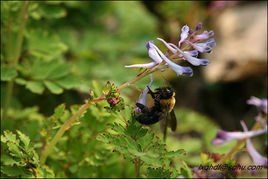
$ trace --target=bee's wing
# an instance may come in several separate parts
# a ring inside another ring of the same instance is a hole
[[[168,126],[170,127],[173,132],[176,131],[177,125],[177,121],[176,116],[174,110],[172,110],[169,114]]]
[[[166,127],[167,129],[167,123],[169,115],[166,111],[165,113],[164,113],[161,115],[160,126],[161,131],[164,132],[165,130]]]

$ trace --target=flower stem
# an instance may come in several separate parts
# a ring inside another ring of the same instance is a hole
[[[69,129],[79,116],[81,116],[91,105],[99,102],[104,100],[105,98],[105,96],[103,95],[99,97],[94,99],[93,99],[86,103],[81,106],[78,111],[74,114],[67,120],[65,122],[60,128],[57,132],[53,138],[44,149],[42,153],[40,161],[41,161],[41,164],[44,164],[53,147],[54,147],[63,135],[65,132],[65,131]],[[150,71],[145,71],[131,80],[122,84],[122,85],[118,87],[118,91],[120,91],[125,88],[132,84],[133,84],[144,77],[156,71],[158,66],[155,66],[155,67],[149,70]]]
[[[136,178],[139,178],[140,176],[140,159],[138,158],[137,157],[134,161],[135,167],[135,172]]]
[[[24,1],[24,3],[22,6],[19,16],[21,19],[18,32],[17,34],[16,43],[14,48],[12,51],[11,43],[10,43],[12,39],[11,38],[13,34],[11,28],[10,23],[12,23],[13,22],[7,22],[9,23],[8,26],[7,37],[10,38],[6,40],[8,41],[7,43],[6,54],[8,62],[8,65],[13,68],[16,68],[20,55],[23,41],[24,32],[26,24],[28,17],[28,9],[29,3],[28,1]],[[9,81],[6,86],[6,94],[3,107],[3,114],[0,118],[5,119],[10,105],[11,99],[13,92],[14,81]],[[9,19],[9,21],[13,20],[11,19]]]

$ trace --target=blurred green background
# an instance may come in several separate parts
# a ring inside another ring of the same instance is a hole
[[[236,37],[250,38],[242,34],[252,26],[240,28],[217,23],[226,18],[239,17],[238,21],[242,24],[248,22],[244,12],[256,11],[252,7],[262,9],[265,5],[267,14],[267,2],[227,2],[223,3],[208,1],[199,2],[193,1],[160,1],[154,2],[148,1],[89,1],[62,1],[30,2],[25,11],[23,2],[1,2],[1,135],[5,129],[14,130],[19,129],[29,136],[34,141],[37,149],[41,150],[42,139],[46,134],[42,133],[48,117],[53,114],[54,108],[63,103],[68,107],[75,104],[82,104],[89,96],[89,90],[101,91],[101,87],[109,80],[119,85],[135,77],[139,70],[123,68],[125,65],[150,62],[145,45],[148,40],[155,40],[158,36],[174,43],[178,40],[181,27],[186,24],[193,28],[198,22],[203,22],[204,29],[214,30],[216,35],[217,49],[207,56],[211,63],[211,67],[194,68],[194,74],[193,78],[183,77],[177,77],[172,71],[158,72],[154,75],[155,79],[153,88],[169,85],[176,89],[177,98],[176,111],[178,118],[178,132],[171,138],[167,142],[171,148],[184,148],[192,157],[184,157],[189,164],[196,165],[200,162],[200,151],[225,152],[234,144],[218,147],[211,146],[210,142],[219,127],[228,130],[242,130],[238,122],[244,118],[251,125],[257,111],[246,104],[246,100],[251,96],[267,97],[267,27],[261,39],[255,43],[264,44],[262,47],[251,45],[251,48],[265,48],[266,56],[262,51],[257,55],[243,55],[239,58],[231,53],[224,56],[223,51],[227,50],[228,40]],[[109,176],[128,176],[132,169],[123,174],[119,169],[112,175],[113,167],[106,171],[104,167],[96,172],[94,167],[101,167],[87,158],[83,159],[81,168],[77,169],[77,160],[81,159],[82,153],[76,152],[77,156],[72,156],[71,160],[63,165],[60,161],[67,155],[75,155],[68,151],[68,145],[80,147],[76,137],[83,134],[77,134],[78,130],[88,133],[89,139],[94,139],[94,126],[100,125],[100,131],[105,126],[102,122],[107,114],[103,118],[97,115],[100,111],[90,114],[90,118],[96,118],[98,124],[92,126],[88,120],[82,127],[75,126],[67,135],[70,142],[61,147],[62,153],[50,159],[53,171],[59,170],[56,176],[87,176],[89,167],[93,177]],[[128,104],[133,106],[140,92],[148,82],[150,78],[146,78],[122,92]],[[267,144],[261,143],[259,147],[263,153]],[[84,147],[93,151],[95,144],[90,144]],[[212,76],[218,76],[211,81],[208,70],[212,70]],[[235,46],[246,52],[247,47]],[[265,22],[265,18],[256,24]],[[224,74],[233,75],[227,78]],[[240,40],[238,38],[230,46]],[[63,119],[56,126],[62,124]],[[96,151],[100,150],[97,145]]]

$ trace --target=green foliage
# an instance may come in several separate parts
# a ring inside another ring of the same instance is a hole
[[[135,176],[135,166],[133,162],[140,161],[141,169],[141,177],[154,178],[175,178],[179,176],[192,177],[188,164],[196,164],[200,161],[199,150],[210,150],[224,152],[228,147],[221,149],[210,146],[211,137],[216,133],[216,126],[205,117],[189,110],[181,110],[177,112],[179,127],[177,135],[186,134],[187,137],[178,138],[168,135],[166,145],[159,137],[160,131],[155,125],[151,128],[142,126],[130,117],[132,110],[128,105],[133,106],[138,93],[134,94],[132,89],[128,89],[118,92],[118,86],[134,77],[139,71],[123,68],[126,64],[150,62],[145,47],[145,42],[159,35],[157,31],[159,22],[140,2],[109,2],[49,1],[39,2],[1,1],[1,100],[10,99],[10,106],[5,109],[1,102],[1,177],[24,178],[28,177],[89,178],[115,177],[127,178]],[[98,97],[104,94],[107,100],[91,106],[71,125],[52,150],[45,164],[40,164],[39,156],[42,156],[44,147],[52,140],[59,129],[77,111],[84,100]],[[175,4],[166,1],[159,9],[168,18],[176,14],[176,18],[182,19],[191,7],[192,3],[184,2]],[[136,86],[129,86],[135,89],[143,89],[148,82],[146,78],[138,82]],[[195,131],[203,134],[203,138],[195,138],[187,136],[190,131]],[[153,85],[160,86],[164,83],[156,78]],[[10,91],[7,87],[9,83],[14,88]],[[2,119],[2,112],[6,112],[6,116]],[[177,8],[183,11],[177,15]],[[114,83],[104,83],[112,79]]]
[[[1,81],[10,81],[16,77],[17,76],[17,72],[16,69],[9,67],[3,65],[2,67],[1,65]]]
[[[97,139],[103,142],[112,146],[112,150],[116,151],[122,155],[127,159],[133,162],[138,158],[141,162],[142,166],[149,167],[159,168],[159,167],[163,169],[163,171],[159,169],[158,172],[161,172],[166,175],[167,171],[173,168],[172,173],[177,173],[179,169],[174,161],[180,157],[185,154],[185,151],[181,149],[173,151],[167,151],[166,146],[152,131],[148,129],[143,127],[132,118],[131,120],[125,121],[125,119],[123,123],[116,122],[110,125],[107,131],[99,135]],[[151,175],[151,169],[148,169],[148,175]]]
[[[54,175],[53,171],[46,166],[40,166],[39,160],[39,156],[38,155],[32,146],[32,145],[28,136],[19,131],[15,134],[11,132],[6,130],[3,135],[1,135],[2,150],[3,149],[5,154],[1,155],[1,177],[23,177],[21,178],[28,177],[54,177]]]

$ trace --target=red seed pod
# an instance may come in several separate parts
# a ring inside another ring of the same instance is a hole
[[[110,105],[110,106],[114,106],[120,102],[120,99],[118,97],[114,97],[112,98],[108,98],[107,101]]]

